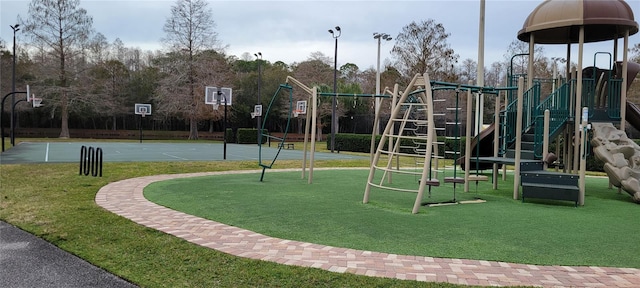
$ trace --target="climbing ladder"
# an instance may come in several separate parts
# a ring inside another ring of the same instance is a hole
[[[459,104],[459,97],[460,89],[456,87],[455,94],[455,107],[446,107],[447,115],[446,130],[449,131],[453,131],[453,135],[444,138],[453,142],[453,150],[445,150],[445,155],[448,155],[450,159],[454,159],[452,176],[443,178],[445,183],[453,183],[453,201],[456,201],[456,184],[465,184],[465,178],[458,176],[458,166],[456,161],[460,158],[461,154],[461,130],[460,132],[461,124],[460,118],[461,114],[461,108]]]
[[[432,165],[437,162],[437,151],[436,130],[434,119],[433,94],[427,73],[421,75],[417,74],[407,87],[394,107],[376,150],[372,163],[362,203],[368,203],[372,188],[402,192],[408,192],[417,193],[413,208],[411,213],[418,213],[424,195],[425,189],[431,186],[439,186],[440,182],[437,177],[437,172],[433,169]],[[412,189],[400,187],[386,180],[386,173],[394,173],[415,175],[420,177],[417,186]],[[395,169],[392,164],[394,159],[401,156],[414,158],[415,163],[422,163],[422,169]],[[411,145],[413,150],[401,149],[402,142],[420,143]],[[390,138],[395,144],[388,149],[384,149],[384,144]],[[387,157],[386,163],[380,159],[383,155]],[[397,134],[394,127],[397,123],[399,127]],[[383,176],[375,177],[378,172]]]

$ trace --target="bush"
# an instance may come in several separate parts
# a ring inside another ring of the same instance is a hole
[[[257,144],[258,134],[258,129],[252,128],[239,128],[237,131],[237,139],[236,143],[241,144]],[[266,143],[267,138],[266,137],[262,137],[262,144]],[[268,133],[266,129],[263,134]]]
[[[232,128],[227,128],[225,132],[225,135],[226,143],[234,143],[236,142],[236,138]]]

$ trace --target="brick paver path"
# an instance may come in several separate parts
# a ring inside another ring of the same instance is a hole
[[[142,225],[182,238],[199,245],[242,257],[275,262],[283,264],[318,268],[341,273],[351,273],[379,277],[389,277],[419,281],[446,282],[457,284],[497,286],[518,285],[530,285],[550,287],[640,287],[640,269],[630,268],[547,266],[521,264],[490,261],[440,258],[391,254],[342,248],[275,238],[175,211],[153,203],[143,197],[143,188],[153,182],[178,178],[222,174],[218,172],[169,175],[161,175],[129,179],[109,184],[100,189],[96,196],[96,203],[108,210]],[[232,173],[255,173],[255,171],[244,171]]]

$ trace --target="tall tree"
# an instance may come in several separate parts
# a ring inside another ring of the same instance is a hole
[[[80,7],[80,0],[32,0],[29,6],[28,15],[25,25],[25,31],[33,40],[36,44],[50,50],[50,55],[54,58],[56,67],[55,72],[55,86],[51,89],[44,90],[48,105],[60,106],[61,116],[61,127],[60,138],[69,138],[68,120],[71,101],[83,94],[76,83],[69,79],[77,79],[77,73],[82,73],[84,69],[77,69],[72,65],[81,64],[85,59],[79,59],[83,54],[84,45],[92,33],[92,17],[88,15],[86,10]]]
[[[228,83],[211,83],[197,82],[202,78],[197,73],[207,69],[198,69],[199,62],[198,55],[207,50],[213,50],[217,44],[217,34],[214,30],[215,24],[213,20],[212,11],[205,0],[177,0],[171,10],[171,14],[165,24],[163,29],[167,36],[162,41],[167,44],[175,57],[169,58],[177,69],[172,73],[167,75],[157,93],[159,103],[172,107],[172,111],[190,122],[190,130],[189,139],[198,139],[198,129],[199,112],[204,105],[202,93],[196,92],[196,88],[203,91],[206,84],[220,86],[228,85]]]
[[[444,26],[440,23],[436,23],[432,18],[419,23],[413,22],[403,28],[401,33],[396,38],[396,43],[392,49],[391,53],[396,62],[396,66],[402,72],[404,77],[410,79],[416,74],[429,73],[432,79],[446,80],[447,76],[450,76],[455,64],[459,57],[446,41],[451,34],[446,33]]]

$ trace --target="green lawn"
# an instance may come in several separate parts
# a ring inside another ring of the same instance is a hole
[[[297,267],[237,257],[199,246],[170,235],[139,225],[105,210],[95,204],[95,195],[100,188],[108,183],[130,178],[150,175],[246,169],[257,169],[257,162],[218,161],[214,162],[155,162],[133,163],[105,163],[103,178],[79,176],[77,164],[56,164],[0,165],[0,220],[13,224],[53,244],[142,287],[463,287],[444,283],[424,283],[337,273],[311,268]],[[366,166],[366,160],[354,161],[316,161],[317,166]],[[281,161],[277,167],[299,167],[299,161]]]
[[[145,189],[145,197],[164,206],[216,221],[244,228],[274,237],[304,241],[335,246],[400,254],[488,260],[549,265],[575,265],[629,267],[640,268],[640,261],[634,243],[640,243],[640,227],[637,223],[640,212],[640,206],[632,202],[627,194],[617,194],[617,190],[608,189],[606,177],[588,177],[586,206],[575,208],[573,202],[533,200],[524,203],[512,199],[512,178],[500,183],[500,190],[492,190],[490,182],[480,182],[476,193],[475,183],[471,185],[471,193],[463,193],[462,186],[458,186],[456,198],[461,201],[480,197],[488,202],[477,204],[465,204],[425,208],[417,215],[409,214],[416,194],[373,189],[370,204],[361,204],[368,170],[316,170],[314,174],[314,183],[310,185],[300,178],[300,172],[267,172],[264,183],[259,181],[259,174],[221,175],[156,182]],[[451,183],[433,189],[432,198],[425,201],[445,201],[454,198]],[[395,185],[402,187],[417,186],[417,179],[413,176],[404,176],[396,174],[393,178]]]

